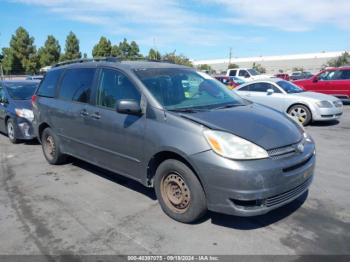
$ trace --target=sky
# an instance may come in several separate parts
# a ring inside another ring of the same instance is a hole
[[[87,53],[90,58],[92,49],[101,36],[106,36],[114,44],[118,43],[125,38],[136,41],[140,47],[141,53],[146,54],[150,48],[155,48],[162,53],[176,51],[177,54],[183,54],[192,59],[219,59],[228,57],[230,48],[232,49],[232,57],[240,57],[293,54],[328,51],[341,51],[350,49],[350,1],[345,0],[188,0],[0,0],[0,48],[8,46],[11,36],[19,26],[23,26],[35,40],[37,48],[43,45],[48,35],[52,34],[58,39],[63,50],[66,36],[71,30],[78,36],[82,53]]]

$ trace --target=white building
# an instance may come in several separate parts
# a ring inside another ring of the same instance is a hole
[[[235,57],[231,59],[231,63],[237,64],[240,68],[251,68],[254,62],[262,65],[267,71],[267,73],[273,74],[279,72],[279,69],[289,73],[296,67],[302,67],[305,71],[318,72],[328,61],[337,57],[341,55],[345,51],[340,51],[338,52],[323,52],[319,53],[297,54],[291,55],[269,56],[250,57],[244,58],[239,58]],[[196,66],[202,64],[208,64],[217,72],[227,71],[226,70],[229,63],[229,58],[225,59],[201,60],[194,60],[193,63]]]

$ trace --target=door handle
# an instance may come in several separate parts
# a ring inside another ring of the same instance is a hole
[[[85,117],[89,116],[89,114],[86,110],[82,110],[80,113],[80,116]]]
[[[96,112],[90,116],[92,117],[90,118],[96,119],[97,120],[101,118],[101,115],[97,112]]]

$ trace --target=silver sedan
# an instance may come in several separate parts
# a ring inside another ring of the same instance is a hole
[[[306,125],[313,121],[323,121],[337,119],[342,115],[343,109],[343,104],[337,97],[314,92],[307,92],[290,82],[277,78],[271,78],[264,80],[259,80],[241,85],[237,88],[235,90],[239,95],[247,99],[273,108],[280,111],[285,112],[300,122],[301,124]]]

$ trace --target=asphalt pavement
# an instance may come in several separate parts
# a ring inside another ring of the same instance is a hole
[[[94,254],[98,255],[139,254],[285,254],[350,254],[350,106],[345,106],[343,115],[339,122],[316,123],[306,128],[315,140],[317,148],[317,162],[315,178],[309,192],[290,204],[263,216],[248,218],[243,218],[211,213],[194,225],[182,224],[171,219],[164,214],[158,204],[153,190],[144,187],[138,183],[73,158],[69,164],[58,166],[51,166],[45,161],[39,143],[33,142],[12,145],[4,135],[0,134],[0,254],[50,254],[81,255]]]

